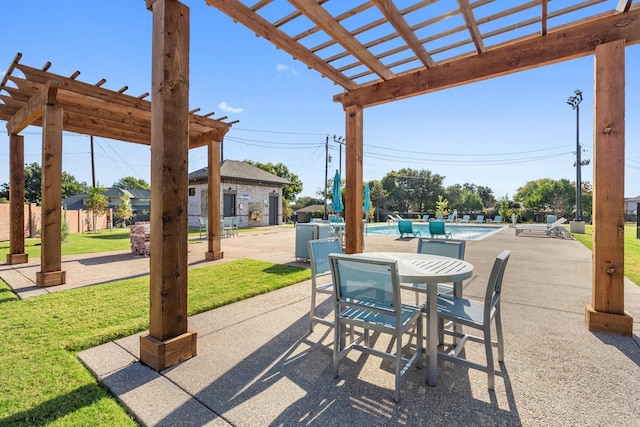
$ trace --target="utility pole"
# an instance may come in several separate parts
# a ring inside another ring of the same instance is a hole
[[[94,189],[96,186],[95,171],[94,150],[94,139],[93,135],[90,135],[90,139],[91,157],[92,178],[92,185]]]
[[[575,221],[582,221],[582,196],[581,173],[582,162],[581,159],[581,149],[579,137],[579,106],[583,99],[582,93],[579,89],[574,91],[575,95],[568,98],[567,102],[576,112],[576,164],[575,162],[576,170],[576,204]]]
[[[334,133],[333,137],[333,141],[339,144],[339,172],[342,179],[344,179],[342,173],[342,146],[346,144],[345,143],[343,136],[337,137]]]
[[[328,219],[327,212],[327,198],[328,176],[328,166],[329,158],[328,149],[329,135],[326,135],[325,146],[325,170],[324,189],[323,194],[324,192],[324,200],[323,219],[326,220]]]

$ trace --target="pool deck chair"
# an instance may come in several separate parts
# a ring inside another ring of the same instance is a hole
[[[421,221],[424,222],[428,222],[429,220],[429,214],[426,214],[422,216]]]
[[[547,236],[554,237],[570,238],[570,234],[563,225],[566,221],[566,218],[562,217],[551,224],[515,224],[515,232],[516,236],[520,236],[524,232],[542,233]]]
[[[444,236],[445,238],[449,238],[453,237],[451,233],[446,231],[445,225],[445,221],[430,221],[429,224],[429,229],[431,236],[431,237],[435,237]]]
[[[445,295],[438,296],[437,305],[439,324],[443,321],[450,321],[465,327],[465,331],[470,328],[482,331],[482,336],[478,336],[461,333],[456,330],[440,329],[441,334],[453,336],[460,340],[451,345],[444,344],[444,351],[438,351],[438,359],[459,364],[468,368],[477,369],[488,374],[488,389],[494,390],[495,380],[495,373],[493,353],[493,345],[498,347],[498,362],[504,362],[504,347],[501,321],[500,304],[503,275],[511,252],[505,249],[495,259],[487,285],[484,301],[475,300]],[[486,364],[477,363],[459,355],[468,341],[484,343]],[[491,322],[495,322],[496,340],[492,341],[491,330]]]
[[[484,221],[484,217],[485,219],[484,215],[477,215],[475,220],[473,221],[476,223],[483,223]]]
[[[401,219],[403,220],[398,220],[397,225],[398,223],[398,230],[400,234],[400,238],[403,238],[405,234],[412,234],[413,237],[420,236],[421,232],[417,230],[414,230],[412,221],[411,220],[407,220]]]
[[[333,363],[334,378],[339,376],[339,363],[352,349],[387,360],[394,363],[395,386],[394,401],[400,402],[400,385],[406,374],[413,365],[418,368],[422,367],[423,313],[421,308],[409,305],[401,304],[401,290],[397,262],[393,260],[372,259],[359,256],[333,254],[329,256],[334,284],[334,307],[335,317]],[[374,348],[369,332],[391,335],[390,344],[385,344],[385,350]],[[365,333],[346,346],[346,330],[348,326],[362,328]],[[416,348],[411,348],[411,333],[415,326],[417,330]],[[408,342],[403,346],[403,337],[409,337]],[[368,359],[359,358],[357,364]]]
[[[469,223],[470,221],[470,215],[463,215],[462,219],[459,221],[462,223]]]
[[[330,253],[342,254],[342,246],[338,238],[328,238],[323,239],[311,240],[307,241],[311,268],[311,305],[309,314],[310,324],[310,332],[313,332],[315,323],[320,323],[332,327],[334,326],[334,322],[321,317],[316,316],[317,297],[317,293],[329,294],[333,294],[333,283],[322,278],[330,278],[331,270],[329,259],[328,257]]]

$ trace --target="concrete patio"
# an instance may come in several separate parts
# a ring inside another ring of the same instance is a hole
[[[402,402],[393,403],[393,373],[391,364],[353,352],[341,364],[341,377],[333,378],[331,366],[332,331],[321,325],[308,333],[309,281],[191,317],[188,325],[198,333],[198,356],[158,373],[138,363],[138,334],[79,353],[79,358],[142,425],[186,426],[334,425],[637,425],[640,414],[640,340],[637,332],[640,319],[640,288],[627,280],[625,284],[625,307],[634,318],[634,336],[629,338],[587,331],[584,322],[584,310],[591,298],[591,252],[575,240],[530,236],[516,237],[513,229],[507,228],[483,240],[468,241],[465,259],[475,265],[474,277],[465,282],[465,296],[482,298],[494,257],[504,248],[513,251],[505,274],[502,303],[505,344],[505,364],[499,366],[495,392],[487,390],[486,374],[439,362],[437,387],[425,386],[426,370],[412,369],[402,387]],[[148,273],[148,260],[123,253],[64,258],[70,288]],[[226,261],[247,257],[275,262],[296,264],[294,256],[294,230],[278,228],[266,233],[241,233],[239,237],[222,240]],[[365,236],[366,251],[415,251],[417,239],[400,239],[395,236]],[[25,288],[38,269],[34,261],[24,267],[0,265],[0,276],[12,285],[22,276]],[[191,265],[203,265],[204,243],[189,245]],[[469,344],[466,356],[483,361],[483,349]],[[330,316],[332,305],[327,299],[319,310]],[[387,343],[381,336],[377,342],[383,349]]]

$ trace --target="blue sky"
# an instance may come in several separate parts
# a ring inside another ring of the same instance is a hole
[[[580,139],[584,159],[593,159],[593,76],[594,60],[592,56],[366,109],[364,113],[364,180],[380,179],[389,172],[403,168],[426,169],[445,176],[444,185],[470,183],[491,187],[496,197],[511,196],[528,181],[543,178],[575,180],[576,112],[565,102],[575,89],[582,89],[585,98],[580,107]],[[191,11],[190,107],[216,113],[214,117],[228,116],[228,120],[238,120],[225,139],[223,156],[227,159],[282,163],[301,178],[304,188],[300,195],[313,196],[322,187],[325,174],[325,139],[329,135],[330,153],[329,178],[339,167],[339,149],[332,137],[345,135],[344,110],[331,99],[343,90],[295,59],[200,0],[183,0]],[[51,61],[51,72],[67,76],[79,69],[78,80],[92,84],[105,77],[105,88],[116,90],[128,85],[127,94],[137,96],[150,90],[151,63],[151,15],[143,0],[111,0],[103,3],[93,0],[2,0],[3,22],[0,30],[0,78],[18,52],[24,54],[20,62],[38,68]],[[640,80],[635,77],[640,66],[640,45],[626,48],[626,128],[625,197],[640,196]],[[133,176],[150,181],[150,147],[95,137],[96,178],[105,187],[125,176]],[[63,170],[91,184],[90,136],[65,133]],[[41,129],[31,127],[25,130],[25,163],[41,162]],[[8,136],[0,136],[0,183],[8,182]],[[206,148],[190,150],[190,172],[206,166]],[[582,180],[593,182],[592,164],[582,168]],[[344,172],[345,153],[341,152]]]

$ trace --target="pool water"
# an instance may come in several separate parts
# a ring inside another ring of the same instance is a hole
[[[503,229],[505,226],[498,226],[486,225],[480,226],[452,224],[446,224],[446,231],[452,233],[452,239],[469,240],[480,240]],[[399,236],[398,227],[396,224],[388,225],[366,225],[365,232],[366,235],[390,235]],[[412,228],[416,231],[420,231],[422,237],[430,237],[429,227],[428,223],[414,223]]]

